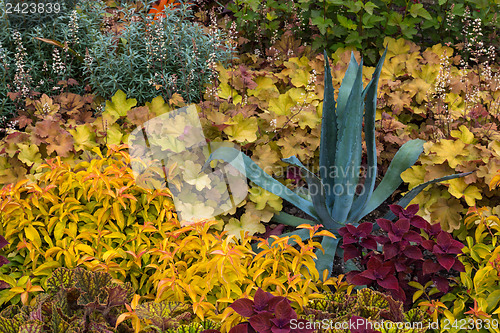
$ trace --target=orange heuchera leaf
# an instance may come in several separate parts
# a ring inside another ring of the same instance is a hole
[[[159,4],[155,5],[154,4],[149,12],[149,14],[155,14],[154,19],[155,20],[157,20],[162,17],[165,17],[165,15],[163,11],[165,6],[172,4],[176,5],[173,0],[161,0]]]

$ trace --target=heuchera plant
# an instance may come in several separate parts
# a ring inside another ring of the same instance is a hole
[[[248,322],[241,323],[232,328],[228,333],[313,333],[315,330],[307,329],[291,329],[290,322],[293,318],[297,323],[301,322],[306,323],[304,319],[297,319],[297,315],[290,305],[290,301],[286,298],[282,296],[275,296],[268,292],[264,292],[260,287],[256,292],[253,301],[247,298],[238,299],[230,305],[237,313],[244,317],[248,318]],[[208,330],[201,333],[212,333],[217,332],[212,330]]]
[[[461,253],[464,246],[461,242],[454,240],[450,234],[442,230],[440,224],[431,225],[422,217],[415,215],[419,209],[417,205],[410,205],[406,210],[397,205],[389,205],[390,209],[399,219],[394,223],[387,219],[378,219],[377,224],[387,234],[378,236],[372,235],[373,224],[368,222],[363,223],[356,227],[347,225],[338,231],[343,237],[344,261],[356,258],[361,266],[366,268],[362,271],[351,271],[346,275],[349,282],[358,285],[366,285],[389,290],[396,299],[406,301],[414,290],[408,283],[416,280],[420,285],[432,280],[439,291],[445,293],[449,291],[449,280],[442,275],[452,269],[461,272],[465,271],[463,264],[457,258],[457,254]]]

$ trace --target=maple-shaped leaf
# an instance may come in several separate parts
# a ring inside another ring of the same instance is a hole
[[[147,106],[144,106],[140,107],[136,107],[132,109],[127,112],[127,121],[137,126],[141,126],[142,125],[156,116]]]
[[[245,120],[242,114],[239,114],[225,124],[231,125],[222,131],[228,135],[230,139],[239,142],[254,142],[257,138],[256,134],[258,130],[257,118],[253,117],[247,118]]]
[[[187,183],[195,186],[197,191],[200,191],[206,188],[210,189],[211,187],[212,180],[208,174],[204,172],[200,173],[202,166],[201,164],[196,164],[191,160],[187,160],[182,167],[183,171],[183,180]]]
[[[161,95],[156,97],[150,102],[146,102],[145,104],[149,109],[151,112],[157,116],[159,116],[167,112],[171,111],[171,107],[166,103]]]
[[[69,132],[61,128],[57,136],[51,136],[46,139],[47,144],[47,153],[50,154],[55,151],[56,151],[59,156],[66,157],[68,156],[70,151],[73,150],[74,139]]]
[[[254,152],[252,156],[252,160],[258,164],[264,171],[270,175],[276,170],[280,169],[278,165],[280,161],[280,158],[277,147],[274,143],[271,143],[267,145],[259,145],[255,147]]]
[[[411,189],[423,183],[424,181],[425,176],[426,172],[426,168],[423,166],[419,165],[417,166],[415,165],[401,173],[401,178],[404,182],[409,183],[409,189]]]
[[[463,197],[467,203],[470,207],[474,207],[476,204],[476,200],[482,199],[481,191],[477,187],[473,185],[469,185],[465,182],[463,178],[457,178],[448,181],[449,185],[448,192],[454,196],[454,197],[459,199]]]
[[[69,131],[73,137],[74,141],[75,150],[79,151],[82,150],[90,150],[97,146],[95,135],[88,124],[82,124],[84,125],[79,125],[74,128],[69,130]]]
[[[468,154],[465,148],[465,144],[460,140],[441,140],[438,142],[433,144],[429,149],[430,152],[435,153],[435,156],[433,156],[433,160],[435,164],[439,164],[443,163],[447,161],[450,167],[454,168],[467,158],[466,157]]]
[[[388,104],[391,107],[395,114],[400,114],[398,113],[402,112],[405,107],[409,107],[411,102],[411,97],[403,92],[398,90],[393,92],[389,95]]]
[[[113,124],[118,118],[126,116],[128,111],[137,104],[137,99],[127,99],[125,92],[119,89],[111,99],[111,101],[107,101],[106,104],[105,110],[102,115],[104,120],[108,121],[109,125]]]
[[[291,108],[295,106],[297,104],[290,96],[289,92],[282,94],[277,98],[274,98],[270,100],[269,99],[269,104],[268,109],[277,115],[290,115],[291,111]]]
[[[283,207],[283,199],[278,196],[259,187],[254,187],[249,190],[249,199],[257,205],[255,206],[257,210],[262,210],[268,205],[277,211],[281,211]]]
[[[106,129],[106,142],[109,146],[109,144],[119,145],[122,143],[127,141],[127,135],[124,135],[123,131],[119,125],[115,123]]]
[[[461,125],[458,130],[452,130],[451,132],[451,136],[460,140],[464,143],[467,144],[474,144],[476,140],[475,141],[474,135],[465,125]]]
[[[254,80],[258,86],[254,89],[248,89],[247,92],[248,96],[255,96],[264,101],[269,100],[272,98],[277,98],[280,94],[278,89],[274,83],[273,79],[269,77],[263,76],[259,76]]]
[[[230,86],[228,83],[222,82],[221,84],[220,82],[217,92],[218,96],[222,99],[228,100],[229,99],[235,104],[241,103],[242,99],[242,96],[238,94],[237,90]]]
[[[239,65],[239,66],[236,70],[231,73],[232,81],[233,86],[237,89],[241,91],[245,89],[253,89],[257,88],[257,83],[253,80],[253,76],[251,71],[244,65]]]
[[[41,155],[39,152],[38,146],[34,144],[18,144],[19,149],[20,147],[20,152],[18,156],[19,160],[26,164],[26,165],[31,166],[35,163],[40,163],[42,160]]]
[[[229,235],[234,235],[237,239],[241,239],[240,231],[248,232],[250,236],[257,233],[264,233],[265,229],[264,225],[260,223],[260,219],[256,216],[246,211],[240,218],[239,220],[235,218],[231,218],[225,226],[224,231],[227,231]]]
[[[409,97],[414,97],[418,104],[422,104],[423,102],[428,100],[429,89],[431,88],[431,84],[420,78],[416,78],[412,80],[405,81],[402,85],[403,90],[409,93]]]
[[[452,199],[439,198],[435,203],[430,206],[431,216],[433,223],[440,223],[443,230],[450,232],[454,230],[459,229],[460,225],[461,218],[461,214],[464,210],[463,206],[460,203],[457,199],[451,198]]]

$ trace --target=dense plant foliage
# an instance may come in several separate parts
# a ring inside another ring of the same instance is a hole
[[[334,293],[330,292],[325,294],[326,298],[311,301],[304,309],[304,313],[301,317],[308,319],[310,324],[303,327],[315,328],[315,332],[321,333],[326,332],[336,332],[340,333],[349,332],[392,332],[395,328],[394,323],[401,323],[407,326],[397,331],[399,332],[428,332],[431,317],[419,309],[414,309],[404,312],[402,302],[395,300],[390,296],[383,293],[366,288],[364,288],[354,293],[348,293],[344,290],[338,290]],[[350,323],[347,328],[344,323]]]
[[[276,52],[275,42],[279,40],[284,32],[289,32],[305,44],[311,45],[316,52],[326,49],[333,52],[342,48],[355,48],[363,51],[369,64],[376,64],[378,50],[382,49],[383,40],[387,36],[394,38],[404,38],[426,47],[439,43],[487,43],[489,39],[498,42],[497,34],[499,26],[496,14],[499,8],[498,4],[494,1],[423,1],[408,2],[403,0],[387,1],[376,0],[364,2],[352,0],[346,1],[291,1],[287,4],[274,0],[264,2],[250,1],[230,1],[225,8],[230,11],[232,20],[227,21],[240,33],[241,51],[253,53],[272,59]],[[478,30],[483,31],[482,35],[477,34]]]
[[[441,295],[450,291],[448,276],[443,274],[453,269],[460,272],[466,271],[463,265],[455,256],[462,253],[463,244],[453,239],[452,235],[442,230],[440,224],[431,225],[421,217],[415,214],[418,210],[418,205],[410,205],[406,210],[396,205],[390,205],[390,209],[399,218],[395,222],[385,219],[377,219],[378,226],[384,231],[383,235],[376,236],[371,234],[373,226],[370,222],[361,223],[357,228],[351,225],[342,228],[340,232],[343,237],[344,262],[354,258],[362,270],[358,271],[352,271],[347,274],[348,281],[357,285],[366,285],[390,292],[395,299],[403,301],[408,306],[415,302],[423,293],[423,286],[431,280]],[[421,291],[414,294],[414,288],[418,287]],[[413,299],[409,298],[413,294]]]

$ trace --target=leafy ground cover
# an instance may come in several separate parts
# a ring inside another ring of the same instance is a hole
[[[50,22],[34,22],[20,30],[2,9],[0,43],[0,332],[394,332],[381,322],[407,324],[399,332],[500,332],[500,263],[498,237],[500,230],[500,78],[498,62],[498,4],[494,2],[403,1],[281,2],[230,1],[217,4],[205,1],[186,3],[162,0],[151,4],[138,1],[80,1]],[[226,156],[233,146],[249,171],[243,183],[248,189],[240,199],[232,187],[228,210],[213,215],[224,199],[216,178],[201,175],[206,169],[239,164]],[[137,173],[136,143],[142,137],[153,154],[189,151]],[[335,184],[352,192],[324,196],[312,190]],[[211,216],[195,223],[186,223],[184,216]],[[321,167],[335,165],[334,174],[325,175]],[[332,327],[310,326],[325,319]],[[426,328],[408,327],[418,322]]]

